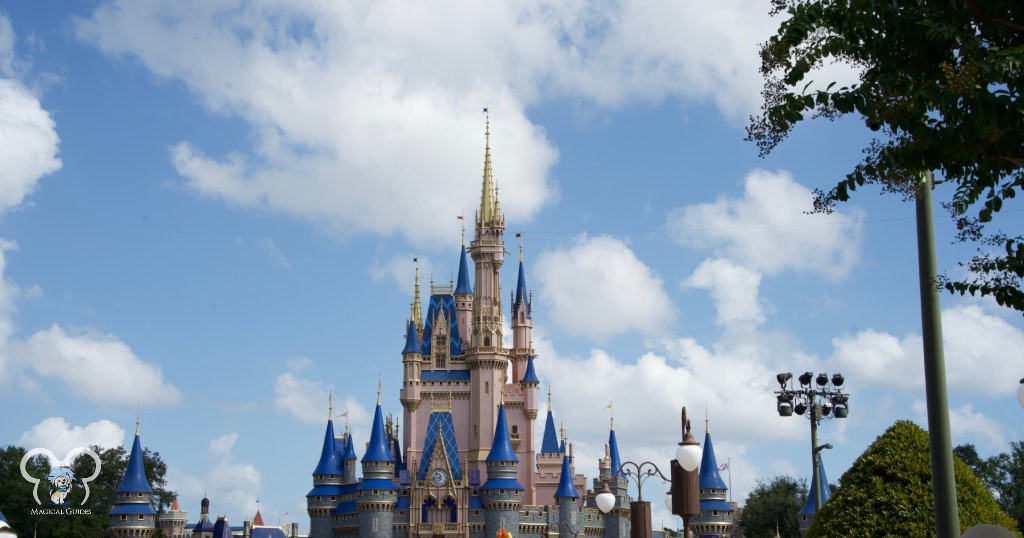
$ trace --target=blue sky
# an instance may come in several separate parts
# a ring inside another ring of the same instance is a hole
[[[322,438],[329,386],[357,437],[365,440],[379,374],[387,413],[399,414],[400,357],[417,256],[425,281],[446,282],[457,269],[461,214],[471,216],[478,201],[483,157],[483,107],[490,107],[494,164],[513,262],[521,231],[529,285],[534,293],[537,372],[576,448],[580,469],[592,477],[608,431],[610,400],[623,459],[666,463],[678,438],[678,406],[709,417],[719,461],[731,460],[733,497],[741,501],[761,476],[809,476],[807,421],[775,413],[776,371],[843,372],[851,395],[850,418],[821,425],[829,476],[837,479],[876,436],[900,417],[925,424],[914,206],[867,188],[832,216],[808,215],[811,188],[827,188],[857,161],[871,134],[857,118],[805,124],[766,160],[744,138],[745,118],[759,108],[756,45],[773,31],[766,3],[729,0],[698,6],[683,2],[450,2],[412,5],[397,2],[235,1],[13,3],[0,10],[0,198],[3,277],[0,298],[0,443],[65,451],[81,444],[126,445],[140,405],[143,443],[161,453],[184,508],[196,515],[203,491],[234,524],[252,516],[259,498],[265,520],[307,522],[304,502]],[[984,456],[1002,451],[1021,436],[1021,410],[1014,400],[1024,339],[1023,319],[988,300],[942,296],[953,443],[973,442]],[[954,229],[945,213],[937,209],[939,266],[955,276],[971,248],[952,243]],[[1021,214],[1009,206],[998,226],[1019,230]],[[843,68],[826,68],[818,78],[850,80]],[[503,273],[507,291],[516,273],[510,262]],[[655,522],[674,523],[655,505]]]

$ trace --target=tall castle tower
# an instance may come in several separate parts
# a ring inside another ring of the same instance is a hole
[[[735,509],[726,501],[728,488],[721,477],[707,421],[701,465],[699,471],[700,515],[692,518],[690,522],[690,526],[694,533],[700,536],[719,538],[731,536],[734,522]]]
[[[151,505],[152,490],[146,478],[138,422],[124,477],[115,491],[117,500],[109,513],[109,523],[108,532],[113,536],[119,538],[149,538],[156,530],[156,512]]]

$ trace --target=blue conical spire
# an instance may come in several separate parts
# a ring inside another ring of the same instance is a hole
[[[530,383],[539,384],[539,379],[537,376],[532,355],[528,355],[527,366],[526,370],[521,381],[523,383]],[[551,416],[549,412],[549,417]]]
[[[414,320],[410,320],[407,325],[407,336],[405,346],[402,352],[403,354],[417,353],[422,354],[422,348],[420,344]]]
[[[821,499],[822,507],[831,497],[831,490],[824,466],[823,462],[823,458],[819,453],[818,458],[818,475],[821,486]],[[815,494],[818,484],[812,484],[809,489],[809,493],[805,504],[798,515],[807,515],[816,514],[815,505]]]
[[[339,475],[343,474],[342,467],[338,452],[335,448],[335,436],[334,432],[333,421],[329,419],[327,425],[320,459],[313,473],[315,475]]]
[[[720,489],[725,490],[727,487],[720,474],[711,438],[709,432],[706,432],[703,448],[702,459],[699,474],[699,489]]]
[[[527,317],[532,317],[532,311],[527,290],[526,289],[526,283],[523,259],[521,257],[519,264],[517,284],[512,309],[513,313],[518,312],[520,305],[525,305],[525,308]]]
[[[348,433],[346,436],[346,445],[343,457],[344,460],[353,460],[357,459],[357,457],[354,448],[354,444],[352,440],[352,434]]]
[[[549,396],[548,409],[541,449],[541,453],[546,454],[556,454],[560,453],[556,429],[550,403],[550,393]]]
[[[458,275],[455,294],[471,294],[472,292],[468,268],[466,250],[465,245],[463,245],[461,251]]]
[[[617,440],[614,429],[611,429],[609,437],[609,446],[611,470],[611,475],[613,478],[620,475],[621,461],[617,444]]]
[[[498,410],[498,417],[493,440],[492,446],[486,461],[490,462],[495,461],[517,462],[519,461],[513,450],[509,433],[504,404],[500,404]]]
[[[117,493],[136,493],[140,492],[145,493],[150,493],[152,492],[145,475],[145,471],[143,459],[143,452],[138,432],[136,432],[131,452],[129,456],[128,463],[124,476],[120,484],[116,490]]]
[[[373,424],[371,430],[371,435],[367,450],[362,459],[362,462],[395,462],[391,454],[387,444],[387,436],[384,427],[384,420],[382,414],[381,405],[378,403],[376,407]]]
[[[572,481],[572,472],[568,453],[563,458],[562,470],[559,485],[554,495],[554,499],[567,498],[577,499],[579,496],[578,492]]]

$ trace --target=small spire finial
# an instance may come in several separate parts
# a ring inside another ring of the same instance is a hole
[[[381,405],[381,400],[382,386],[380,378],[380,374],[378,371],[378,380],[377,401],[377,406]]]
[[[136,424],[135,437],[139,436],[140,416],[141,411],[140,410],[140,404],[141,403],[137,402],[137,417]]]
[[[414,296],[411,308],[411,318],[418,330],[420,330],[422,326],[422,317],[420,293],[419,266],[418,257],[414,257],[413,261],[415,265]]]
[[[709,428],[709,418],[708,411],[707,402],[705,402],[706,426],[705,431],[706,429],[706,433],[710,433]]]
[[[610,411],[610,429],[614,431],[614,418],[613,401],[610,401],[606,409]]]
[[[329,388],[329,421],[332,421],[334,417],[333,416],[333,386],[332,386],[330,387]]]
[[[516,235],[519,239],[519,260],[521,264],[523,261],[523,244],[522,233],[517,233]]]
[[[551,412],[552,404],[552,397],[551,388],[549,384],[547,398],[548,409],[549,413]]]
[[[461,243],[464,248],[465,244],[465,230],[464,209],[457,218],[460,222],[461,228]]]

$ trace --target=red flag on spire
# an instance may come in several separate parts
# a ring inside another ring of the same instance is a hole
[[[516,232],[515,237],[520,238],[522,234],[521,233],[517,233]]]

